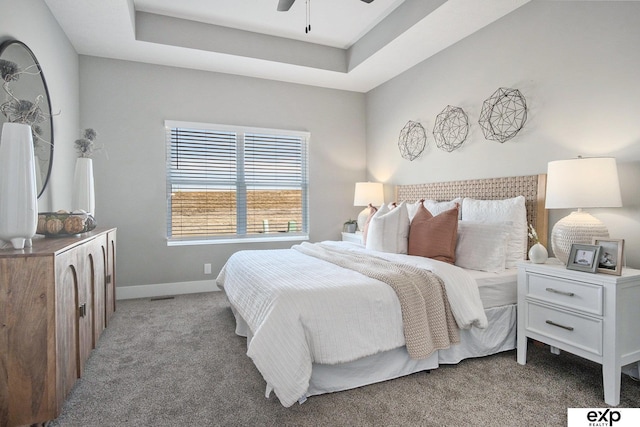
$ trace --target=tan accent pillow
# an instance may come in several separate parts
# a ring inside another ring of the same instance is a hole
[[[420,205],[410,227],[408,245],[408,254],[430,258],[453,264],[455,263],[455,253],[457,238],[459,205],[452,209],[445,211],[434,217],[424,206]]]

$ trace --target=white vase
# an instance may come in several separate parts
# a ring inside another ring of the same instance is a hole
[[[94,184],[92,160],[91,158],[78,158],[75,165],[74,182],[72,200],[72,210],[83,210],[95,217],[95,207]]]
[[[15,249],[21,249],[25,247],[31,247],[32,239],[36,231],[38,214],[37,209],[37,194],[35,170],[35,162],[31,126],[18,123],[4,123],[0,140],[0,241],[10,241]]]
[[[528,252],[529,258],[532,262],[537,264],[541,264],[545,263],[548,258],[548,251],[541,243],[537,243],[532,246]]]

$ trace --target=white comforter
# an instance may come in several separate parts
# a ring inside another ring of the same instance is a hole
[[[249,343],[247,353],[267,382],[267,390],[272,389],[286,408],[305,396],[311,374],[312,363],[333,364],[346,362],[402,346],[404,342],[400,305],[392,288],[382,282],[290,249],[280,250],[254,250],[237,252],[227,262],[217,279],[218,286],[224,290],[236,314],[246,321],[253,336]],[[451,308],[459,328],[486,327],[487,323],[475,280],[463,270],[453,265],[421,257],[375,252],[376,256],[411,264],[434,272],[444,281]],[[356,251],[367,251],[361,246],[343,242],[323,242]]]

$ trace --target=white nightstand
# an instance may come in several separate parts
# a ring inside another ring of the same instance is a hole
[[[517,362],[522,365],[526,364],[527,337],[549,344],[556,355],[563,350],[602,364],[605,403],[618,406],[620,399],[621,366],[640,361],[640,333],[636,330],[640,324],[640,270],[623,269],[622,276],[595,274],[569,270],[555,259],[551,259],[545,264],[520,263],[518,274],[518,303]]]
[[[355,233],[342,232],[342,241],[346,241],[361,244],[363,244],[363,234],[359,232]]]

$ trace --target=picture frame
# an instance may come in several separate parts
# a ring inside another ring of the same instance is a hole
[[[594,245],[582,244],[572,244],[570,253],[567,265],[567,269],[576,270],[586,272],[595,273],[597,268],[600,257],[601,246],[593,244]]]
[[[593,244],[601,247],[601,251],[598,260],[597,272],[600,273],[620,276],[622,273],[624,246],[624,239],[603,239],[593,238]]]

